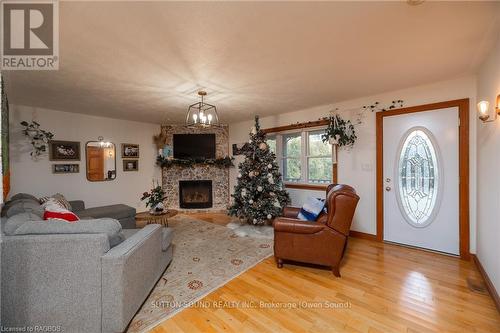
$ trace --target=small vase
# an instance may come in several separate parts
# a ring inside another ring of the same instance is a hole
[[[163,213],[164,211],[164,206],[162,202],[160,202],[153,206],[150,210],[150,214],[157,215],[159,215]]]

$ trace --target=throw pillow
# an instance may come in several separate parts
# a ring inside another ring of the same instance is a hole
[[[42,205],[51,199],[55,199],[60,206],[70,211],[72,210],[71,204],[68,201],[62,194],[58,193],[55,194],[51,196],[41,197],[39,200]]]
[[[74,223],[80,220],[77,215],[67,209],[60,206],[59,202],[55,199],[51,197],[44,205],[45,211],[43,217],[44,220],[54,219],[59,220],[65,221],[70,223]]]
[[[319,199],[312,197],[308,197],[306,201],[302,207],[298,215],[298,219],[308,221],[316,221],[317,218],[322,211],[325,205],[325,202]]]
[[[9,218],[15,215],[23,213],[31,213],[39,215],[41,217],[43,214],[43,207],[36,201],[29,199],[20,199],[13,201],[9,201],[5,206],[3,210],[3,215]]]

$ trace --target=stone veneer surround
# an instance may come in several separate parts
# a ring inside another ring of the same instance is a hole
[[[168,208],[180,209],[179,204],[179,180],[212,180],[212,187],[213,207],[205,209],[190,209],[187,211],[195,211],[200,210],[205,211],[209,210],[214,211],[226,210],[229,204],[229,169],[215,166],[201,165],[196,165],[193,167],[175,166],[168,168],[162,168],[162,185],[167,194],[167,198],[165,202]],[[216,158],[221,158],[229,155],[229,132],[227,126],[206,129],[190,128],[180,125],[165,125],[161,127],[166,132],[166,144],[173,147],[173,134],[209,134],[214,133],[216,136]]]

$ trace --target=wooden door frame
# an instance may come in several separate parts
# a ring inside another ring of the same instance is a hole
[[[459,251],[461,259],[470,260],[469,200],[469,99],[455,100],[392,110],[379,112],[376,115],[376,187],[377,209],[377,230],[376,239],[381,242],[383,241],[384,224],[383,179],[383,120],[386,117],[453,107],[458,107],[459,111],[458,115],[459,119]]]

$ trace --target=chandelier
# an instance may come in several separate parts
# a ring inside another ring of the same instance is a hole
[[[217,111],[216,106],[209,104],[204,102],[204,97],[208,94],[204,91],[199,91],[198,94],[201,98],[201,101],[193,104],[189,106],[186,119],[186,125],[190,127],[208,127],[219,126],[219,120]]]

